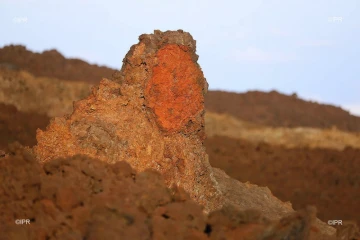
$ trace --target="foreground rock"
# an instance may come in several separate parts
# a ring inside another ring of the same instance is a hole
[[[320,223],[313,225],[315,214],[311,208],[304,213],[295,213],[290,206],[281,202],[273,196],[269,190],[265,191],[257,186],[242,184],[234,180],[228,181],[226,174],[220,174],[209,165],[203,142],[205,138],[204,127],[204,95],[207,90],[207,84],[202,72],[196,61],[198,57],[195,53],[195,42],[189,34],[181,31],[164,33],[156,30],[154,34],[140,36],[140,42],[132,47],[126,56],[121,71],[115,74],[113,80],[103,79],[98,86],[94,87],[90,96],[74,104],[74,112],[68,116],[54,119],[45,131],[39,130],[37,136],[38,143],[34,150],[37,160],[46,167],[59,158],[66,158],[81,154],[113,164],[123,161],[128,162],[137,173],[150,169],[156,170],[161,173],[167,187],[179,187],[184,188],[192,200],[204,207],[205,212],[221,209],[229,214],[242,210],[257,209],[273,221],[290,214],[295,214],[295,217],[281,221],[279,225],[268,228],[255,224],[249,229],[236,230],[233,235],[225,235],[227,240],[234,236],[249,236],[249,239],[332,239],[335,229]],[[212,240],[218,238],[212,236],[223,236],[224,229],[220,226],[218,235],[211,235]],[[232,219],[229,229],[233,229],[232,225],[243,221]],[[275,237],[279,228],[285,233],[281,237]],[[150,195],[146,200],[152,202]],[[229,224],[224,220],[220,224]]]
[[[272,194],[268,187],[261,187],[253,184],[240,182],[230,177],[221,169],[213,168],[214,175],[219,185],[219,187],[224,197],[224,206],[234,206],[238,211],[242,211],[250,209],[254,209],[260,212],[265,217],[274,221],[279,220],[286,216],[299,214],[293,210],[291,203],[283,203]],[[318,219],[313,219],[310,224],[309,236],[305,238],[288,238],[291,239],[329,240],[336,239],[353,239],[351,238],[336,238],[336,230]],[[315,211],[313,208],[309,208],[309,213],[315,216]],[[284,224],[284,228],[288,227],[294,223]]]
[[[12,156],[0,159],[0,181],[5,184],[0,185],[0,240],[55,239],[104,239],[195,239],[199,240],[206,239],[244,239],[253,240],[308,239],[311,232],[311,224],[315,219],[315,211],[310,208],[287,216],[278,221],[272,221],[258,211],[250,210],[240,211],[236,208],[229,206],[205,215],[201,206],[192,201],[186,193],[180,188],[167,188],[161,175],[151,170],[138,173],[126,162],[120,161],[114,164],[108,164],[103,161],[79,155],[64,159],[56,159],[41,165],[37,162],[30,151],[12,147]],[[31,224],[23,225],[15,225],[15,219],[29,219]]]

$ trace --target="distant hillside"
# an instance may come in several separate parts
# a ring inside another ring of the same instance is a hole
[[[348,112],[338,107],[307,101],[300,99],[295,95],[285,95],[274,91],[268,92],[252,91],[244,93],[235,93],[219,91],[210,91],[205,98],[205,102],[206,108],[210,111],[220,113],[226,113],[246,121],[259,124],[277,127],[297,127],[301,126],[305,127],[328,128],[335,126],[339,129],[346,131],[360,132],[360,117],[355,117]]]
[[[23,145],[33,147],[36,143],[36,130],[39,128],[44,130],[49,123],[49,119],[46,115],[33,112],[24,112],[18,111],[16,107],[11,105],[0,103],[0,150],[8,150],[8,144],[12,143],[16,141]]]
[[[360,118],[353,116],[348,112],[338,107],[301,100],[294,95],[290,96],[278,93],[277,91],[267,92],[253,91],[242,94],[218,91],[209,91],[205,98],[205,104],[207,109],[213,112],[230,114],[242,120],[258,124],[277,127],[301,127],[330,128],[335,125],[340,130],[356,132],[360,132]],[[0,49],[0,67],[16,70],[24,70],[29,72],[35,76],[40,76],[65,80],[80,81],[84,81],[93,84],[97,83],[104,77],[110,78],[115,70],[110,68],[93,65],[78,59],[67,59],[55,50],[45,51],[42,53],[34,53],[28,50],[24,46],[18,45],[10,45]]]
[[[84,81],[92,83],[97,83],[104,77],[110,78],[115,70],[102,66],[88,64],[88,63],[79,59],[66,59],[62,54],[55,50],[45,51],[41,53],[37,53],[27,50],[25,46],[17,45],[10,45],[0,49],[0,65],[8,68],[25,70],[38,77],[50,77],[74,81]]]

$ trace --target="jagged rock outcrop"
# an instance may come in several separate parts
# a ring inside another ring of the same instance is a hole
[[[168,186],[176,185],[184,188],[195,201],[203,205],[207,211],[218,208],[221,204],[219,191],[216,186],[208,160],[203,143],[205,137],[204,126],[204,94],[207,90],[208,85],[197,62],[198,57],[195,52],[196,43],[189,34],[181,31],[171,32],[165,32],[155,31],[155,34],[146,34],[139,37],[140,42],[132,47],[124,59],[121,71],[115,74],[113,80],[103,79],[99,85],[95,86],[88,97],[74,103],[74,112],[69,116],[55,119],[51,122],[46,131],[39,130],[37,134],[38,143],[34,150],[39,161],[44,163],[56,158],[72,156],[76,154],[83,154],[100,159],[109,163],[113,163],[124,160],[131,164],[138,172],[149,168],[157,170],[163,175]]]
[[[102,79],[99,85],[93,87],[92,92],[87,98],[74,103],[74,110],[71,115],[53,119],[45,131],[39,130],[37,134],[38,145],[33,148],[38,161],[45,165],[58,158],[66,158],[81,154],[113,164],[123,161],[128,162],[137,173],[151,168],[161,173],[167,186],[179,186],[188,192],[192,200],[204,206],[206,212],[218,209],[222,207],[234,209],[237,211],[255,208],[273,221],[290,214],[295,214],[291,206],[283,203],[274,197],[269,190],[265,191],[257,186],[243,184],[235,180],[229,181],[226,176],[210,166],[203,142],[205,138],[204,125],[204,95],[207,90],[207,83],[197,62],[198,57],[195,52],[195,42],[189,34],[180,30],[175,32],[170,31],[166,32],[155,31],[154,34],[145,34],[140,36],[140,42],[132,47],[124,59],[122,69],[113,75],[113,79]],[[289,239],[332,239],[335,230],[322,223],[312,224],[314,217],[313,211],[305,213],[305,220],[298,221],[300,217],[294,217],[295,220],[284,221],[276,227],[290,229],[295,225],[295,232],[307,231],[309,236],[301,234],[293,236]],[[240,201],[242,194],[251,191],[252,195]],[[253,226],[255,231],[260,226]],[[284,233],[283,237],[291,237]],[[270,235],[266,239],[272,239]]]

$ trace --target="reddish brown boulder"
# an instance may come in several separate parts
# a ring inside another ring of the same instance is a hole
[[[39,130],[37,134],[38,143],[34,150],[38,160],[43,163],[59,157],[65,157],[80,154],[98,158],[109,163],[113,163],[124,160],[131,164],[138,172],[149,168],[157,170],[163,175],[168,186],[175,185],[183,187],[195,201],[205,206],[206,211],[219,207],[220,201],[220,195],[211,171],[203,143],[205,137],[204,128],[204,94],[207,90],[207,83],[199,66],[196,61],[198,57],[195,53],[195,43],[190,34],[180,31],[157,32],[140,36],[140,42],[132,47],[126,56],[121,71],[115,74],[112,80],[104,79],[92,89],[92,94],[86,98],[75,103],[73,112],[70,116],[53,119],[46,131]]]

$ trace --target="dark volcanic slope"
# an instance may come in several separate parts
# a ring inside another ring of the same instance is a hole
[[[45,115],[40,114],[36,113],[29,113],[19,112],[15,107],[11,105],[6,105],[0,102],[0,150],[8,150],[8,144],[17,141],[23,145],[32,147],[36,144],[36,140],[35,136],[37,128],[45,129],[49,122],[49,118]]]
[[[342,130],[356,132],[360,132],[360,117],[353,116],[348,112],[338,107],[301,100],[294,95],[290,96],[279,93],[275,91],[268,92],[252,91],[242,94],[219,91],[210,91],[206,96],[205,103],[207,109],[214,112],[230,114],[243,120],[265,125],[277,127],[281,126],[288,127],[295,127],[300,126],[320,128],[331,128],[333,125]]]
[[[27,71],[36,76],[51,77],[68,80],[79,81],[85,81],[93,83],[97,83],[104,77],[110,78],[114,70],[110,68],[102,66],[88,64],[88,63],[79,59],[67,59],[61,54],[58,51],[54,50],[45,51],[41,53],[34,53],[28,50],[24,46],[18,45],[10,45],[0,49],[0,65],[2,65],[14,69],[22,69]]]
[[[290,201],[295,209],[299,209],[307,205],[315,205],[318,210],[318,215],[320,219],[326,222],[331,219],[355,220],[360,224],[360,166],[359,162],[360,158],[360,149],[347,148],[343,151],[339,151],[331,149],[311,149],[305,148],[287,149],[277,146],[272,146],[265,144],[254,144],[241,140],[218,136],[210,138],[205,141],[206,150],[209,155],[210,164],[214,167],[221,168],[230,176],[242,182],[251,181],[249,182],[263,186],[268,186],[275,195],[284,201]]]

